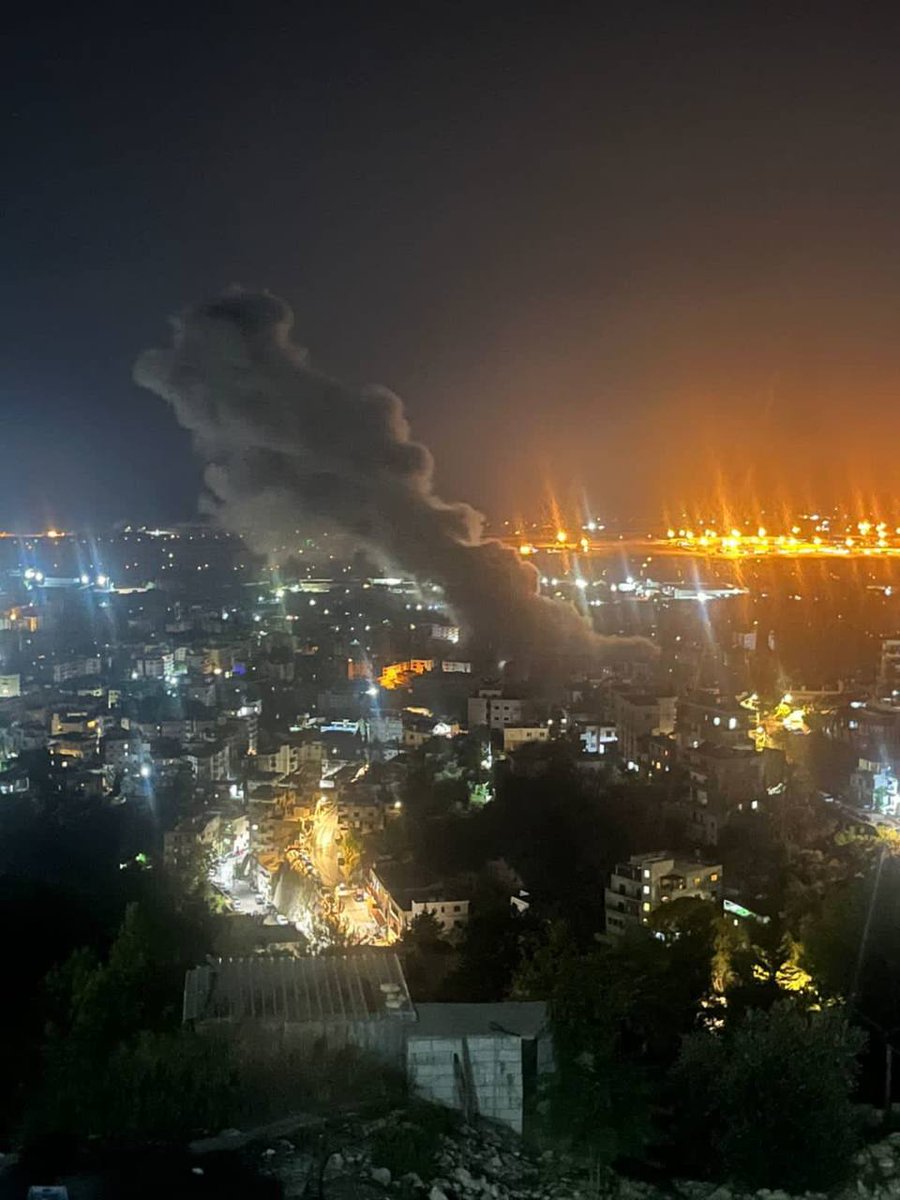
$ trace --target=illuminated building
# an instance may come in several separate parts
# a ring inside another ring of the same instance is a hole
[[[415,868],[405,864],[386,862],[370,869],[369,880],[370,890],[392,940],[399,938],[417,916],[431,912],[446,935],[452,935],[463,927],[469,918],[469,898],[462,896],[460,887],[439,882],[426,882]]]
[[[754,713],[742,706],[732,697],[723,697],[712,691],[693,691],[678,699],[675,732],[679,745],[683,748],[695,747],[705,742],[721,745],[748,745],[751,731],[757,723]]]
[[[434,670],[434,661],[430,659],[412,659],[385,665],[378,679],[379,686],[387,690],[394,690],[409,686],[414,676],[428,673]]]
[[[535,725],[503,726],[503,750],[507,753],[513,752],[525,745],[536,743],[545,742],[549,739],[550,731],[546,725],[533,724]]]
[[[896,817],[900,808],[900,786],[893,767],[890,763],[880,762],[861,758],[856,769],[850,776],[850,790],[853,801],[858,807],[889,816]]]
[[[10,674],[8,675],[0,675],[0,699],[19,697],[21,694],[21,678],[19,674]]]
[[[627,863],[616,863],[605,891],[606,933],[617,936],[649,923],[651,914],[662,906],[674,900],[690,897],[705,900],[719,900],[722,888],[722,866],[677,859],[665,853],[655,852],[631,857]]]
[[[607,753],[618,741],[615,725],[600,723],[580,723],[581,727],[579,735],[584,754],[601,755]]]

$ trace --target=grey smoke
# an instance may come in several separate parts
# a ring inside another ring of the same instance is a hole
[[[433,491],[433,459],[427,448],[412,439],[401,401],[382,387],[349,387],[317,371],[291,336],[293,316],[289,306],[273,295],[234,289],[220,298],[187,311],[174,321],[173,347],[143,352],[135,365],[134,380],[169,401],[180,424],[192,432],[197,451],[206,460],[204,506],[225,528],[241,535],[251,549],[271,554],[291,537],[302,517],[339,531],[381,563],[442,587],[447,602],[475,646],[499,659],[527,660],[552,655],[595,657],[625,643],[597,636],[572,606],[539,596],[536,569],[497,540],[483,539],[483,516],[466,503],[446,503]]]

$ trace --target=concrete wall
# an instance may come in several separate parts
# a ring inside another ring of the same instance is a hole
[[[370,1054],[384,1065],[402,1073],[404,1066],[404,1054],[407,1032],[412,1018],[398,1015],[379,1020],[286,1022],[278,1019],[262,1019],[256,1018],[235,1022],[225,1019],[205,1019],[196,1024],[201,1033],[217,1033],[235,1038],[245,1046],[252,1046],[256,1043],[269,1049],[277,1046],[298,1048],[307,1047],[312,1054],[318,1046],[337,1052],[353,1045]]]
[[[504,1124],[521,1134],[523,1119],[522,1041],[518,1037],[499,1035],[460,1037],[417,1037],[410,1028],[407,1043],[407,1073],[411,1087],[424,1098],[447,1107],[465,1110],[467,1085],[477,1114]]]

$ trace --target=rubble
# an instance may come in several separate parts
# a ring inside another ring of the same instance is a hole
[[[327,1151],[293,1148],[300,1140],[272,1139],[262,1154],[262,1171],[277,1178],[286,1197],[314,1194],[316,1179],[323,1178],[322,1199],[396,1197],[400,1200],[599,1200],[724,1200],[900,1200],[900,1133],[893,1133],[861,1150],[855,1158],[855,1177],[842,1189],[828,1197],[810,1191],[798,1199],[781,1190],[760,1189],[754,1192],[718,1182],[676,1181],[664,1191],[648,1183],[613,1175],[599,1179],[575,1160],[551,1150],[530,1154],[512,1133],[499,1128],[461,1124],[453,1133],[425,1131],[403,1110],[367,1123],[347,1121],[327,1130]],[[395,1164],[390,1168],[379,1160],[378,1138],[386,1129],[433,1135],[431,1170],[425,1173]]]

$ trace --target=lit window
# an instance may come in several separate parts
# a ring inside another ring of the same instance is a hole
[[[643,887],[643,892],[645,895],[649,895],[650,891],[650,886],[645,884]]]
[[[736,730],[738,722],[736,717],[730,717],[728,723],[728,728],[731,730]]]
[[[644,901],[642,907],[644,912],[649,912],[651,909],[651,905],[649,901]]]
[[[649,869],[644,869],[644,870],[643,874],[645,879],[651,878],[650,877],[651,873]]]
[[[713,722],[714,726],[719,726],[721,723],[721,719],[718,715],[713,718]]]
[[[716,882],[718,881],[719,877],[718,873],[712,873],[710,876],[710,881],[712,882]]]

